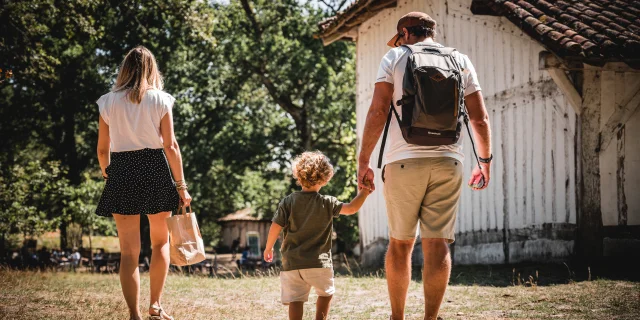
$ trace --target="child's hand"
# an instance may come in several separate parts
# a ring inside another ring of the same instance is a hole
[[[369,179],[365,179],[363,182],[364,187],[360,187],[359,190],[360,193],[361,191],[364,195],[368,195],[372,193],[373,192],[372,187],[372,183]]]
[[[265,249],[263,256],[265,261],[271,263],[273,260],[273,256],[274,252],[272,247],[271,249]]]

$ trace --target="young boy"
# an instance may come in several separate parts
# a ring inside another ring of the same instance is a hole
[[[290,194],[281,201],[270,229],[264,256],[265,261],[269,262],[273,261],[273,247],[280,233],[284,228],[284,238],[281,249],[283,270],[280,274],[282,303],[289,306],[289,319],[295,320],[303,318],[303,303],[307,301],[311,287],[315,288],[318,298],[316,306],[316,320],[327,320],[331,300],[335,290],[331,249],[332,245],[333,219],[341,215],[351,215],[358,211],[369,194],[369,190],[361,189],[351,203],[342,203],[334,197],[319,194],[319,190],[329,182],[333,175],[333,168],[328,158],[320,152],[305,152],[293,161],[293,173],[298,185],[302,186],[302,191]]]

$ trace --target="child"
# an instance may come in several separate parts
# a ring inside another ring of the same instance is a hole
[[[302,190],[289,195],[282,200],[272,221],[264,254],[264,260],[270,263],[273,259],[273,247],[280,233],[284,228],[284,239],[282,245],[282,270],[280,274],[282,303],[289,306],[289,319],[302,319],[304,302],[308,300],[310,289],[314,287],[318,296],[316,308],[316,320],[327,318],[332,297],[335,291],[331,249],[332,245],[333,219],[341,215],[351,215],[358,211],[369,194],[369,190],[361,189],[351,203],[342,203],[334,197],[319,194],[319,190],[329,182],[333,175],[333,168],[328,158],[320,152],[305,152],[293,161],[293,174]]]

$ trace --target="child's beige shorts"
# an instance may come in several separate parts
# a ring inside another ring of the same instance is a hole
[[[335,293],[333,268],[312,268],[310,269],[303,269],[280,272],[281,290],[281,299],[283,304],[287,305],[291,302],[304,302],[308,301],[309,294],[312,286],[318,296],[331,296]]]
[[[415,239],[418,223],[420,224],[420,238],[444,238],[450,243],[454,242],[455,236],[455,223],[462,186],[463,165],[460,161],[449,157],[426,157],[400,160],[386,165],[383,171],[384,193],[388,218],[389,232],[390,237],[400,240],[406,240]]]

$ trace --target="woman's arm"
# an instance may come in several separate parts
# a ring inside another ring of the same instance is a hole
[[[175,181],[184,181],[184,177],[181,154],[174,132],[173,121],[170,111],[161,119],[160,126],[160,132],[162,136],[164,149],[173,177]],[[177,190],[184,206],[189,206],[191,201],[191,197],[186,189]]]
[[[273,221],[269,231],[269,232],[265,250],[263,256],[264,260],[267,262],[272,262],[273,260],[273,248],[277,240],[282,229],[282,226],[281,226],[274,222]]]
[[[340,214],[345,215],[351,215],[356,213],[361,207],[364,203],[367,197],[371,192],[370,190],[365,188],[361,188],[358,193],[356,197],[349,203],[343,204]]]
[[[97,149],[97,155],[101,169],[103,177],[107,179],[106,169],[110,162],[110,146],[109,127],[100,115],[99,120],[99,127]]]

